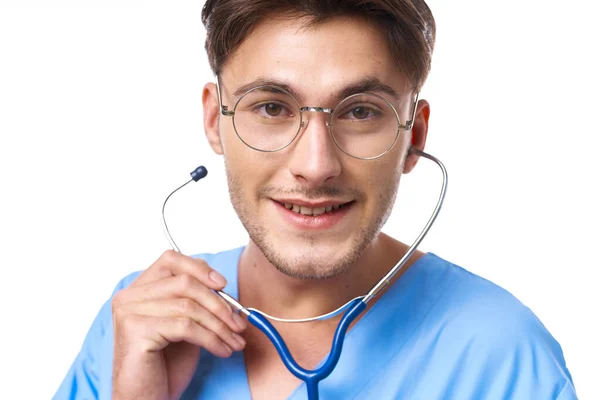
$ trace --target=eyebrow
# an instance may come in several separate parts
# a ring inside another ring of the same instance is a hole
[[[384,93],[393,97],[398,102],[400,102],[400,96],[396,90],[375,77],[365,77],[359,81],[346,85],[337,93],[336,97],[338,101],[357,93],[375,92]],[[252,81],[239,87],[232,93],[236,97],[240,97],[248,91],[259,86],[274,86],[285,90],[297,99],[301,98],[298,92],[295,91],[293,87],[286,82],[274,79],[259,78]]]
[[[395,89],[379,80],[378,78],[370,77],[366,77],[358,82],[348,85],[341,90],[339,95],[340,99],[342,99],[358,93],[376,92],[388,94],[393,97],[396,101],[400,102],[400,96]]]
[[[259,86],[274,86],[285,90],[291,94],[297,99],[301,96],[288,84],[282,81],[270,79],[262,78],[258,78],[258,79],[243,85],[237,88],[233,93],[236,98],[241,96],[250,90]]]

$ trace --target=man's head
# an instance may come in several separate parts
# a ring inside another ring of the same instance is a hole
[[[203,20],[207,28],[207,49],[211,65],[220,82],[220,92],[215,84],[207,84],[203,94],[205,127],[208,140],[215,152],[224,155],[232,204],[253,241],[269,261],[281,271],[291,276],[316,279],[335,276],[357,260],[376,238],[392,209],[401,175],[410,171],[416,163],[416,156],[408,155],[410,145],[422,149],[426,140],[429,106],[425,101],[413,102],[428,73],[435,34],[433,18],[424,2],[404,0],[357,1],[208,0],[203,11]],[[286,146],[275,146],[279,151],[258,151],[247,144],[251,125],[263,143],[279,142],[281,121],[297,128]],[[389,149],[367,160],[348,155],[344,140],[357,144],[350,153],[368,152],[383,139],[362,127],[383,126],[384,138],[394,138]],[[261,102],[243,96],[250,88],[267,83],[269,100]],[[394,127],[375,123],[383,114],[394,115]],[[333,114],[300,109],[296,106],[335,109]],[[366,97],[355,96],[338,107],[340,101],[358,92],[371,94]],[[246,124],[244,115],[250,115],[255,124]],[[222,116],[221,104],[232,114]],[[386,104],[393,106],[392,112],[387,114]],[[362,132],[360,141],[353,134]],[[364,99],[381,99],[380,103]]]

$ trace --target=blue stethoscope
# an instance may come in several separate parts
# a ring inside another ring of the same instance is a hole
[[[446,168],[437,158],[415,148],[410,148],[412,153],[428,159],[436,163],[442,171],[443,181],[438,201],[430,218],[422,231],[406,253],[384,277],[365,295],[354,298],[339,308],[327,314],[309,318],[299,319],[286,319],[274,317],[254,308],[246,308],[229,295],[221,291],[216,292],[236,310],[246,315],[249,322],[262,331],[270,340],[277,350],[284,364],[293,375],[305,382],[309,400],[319,400],[318,383],[330,375],[339,360],[346,332],[351,323],[366,309],[368,302],[378,295],[390,282],[393,277],[401,269],[417,248],[424,238],[438,215],[446,194],[448,180]],[[292,323],[298,323],[319,320],[325,320],[344,312],[334,335],[331,350],[325,362],[319,367],[313,370],[304,369],[295,361],[281,336],[269,320]],[[207,175],[207,168],[200,166],[189,175],[193,178],[176,189],[165,199],[162,209],[163,226],[167,237],[173,249],[180,252],[178,247],[173,240],[167,226],[164,212],[167,201],[177,191],[193,181],[197,182]]]

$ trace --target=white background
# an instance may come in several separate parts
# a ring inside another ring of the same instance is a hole
[[[96,313],[123,275],[148,267],[168,246],[161,229],[160,210],[165,195],[188,179],[188,173],[201,163],[208,167],[208,178],[177,193],[167,209],[171,230],[184,253],[216,251],[244,244],[246,237],[229,204],[221,159],[210,153],[202,128],[201,89],[212,78],[205,55],[200,1],[54,1],[0,0],[0,262],[3,268],[0,277],[0,399],[50,399],[75,356]],[[438,37],[431,76],[421,95],[432,103],[431,127],[427,149],[445,162],[451,178],[443,213],[422,247],[501,285],[530,307],[562,345],[580,399],[600,399],[600,347],[597,243],[599,238],[598,149],[598,36],[595,1],[429,1],[438,25]],[[439,186],[439,172],[423,159],[414,173],[404,178],[396,211],[384,231],[410,242],[428,216]]]

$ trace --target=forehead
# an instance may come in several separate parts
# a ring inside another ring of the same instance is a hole
[[[287,83],[300,95],[299,101],[307,101],[332,97],[335,92],[351,83],[363,80],[367,77],[376,79],[392,87],[399,93],[408,93],[411,86],[406,76],[399,70],[395,60],[389,49],[383,33],[376,25],[362,19],[347,17],[337,17],[318,24],[307,25],[305,20],[268,19],[259,24],[234,52],[222,69],[222,78],[232,93],[236,88],[260,78],[276,80]]]

